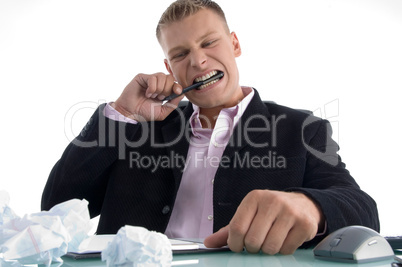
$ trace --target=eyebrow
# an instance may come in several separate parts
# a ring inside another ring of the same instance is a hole
[[[211,30],[213,31],[208,32],[200,37],[196,40],[197,43],[202,41],[204,39],[208,37],[208,36],[213,34],[217,32],[215,31]],[[176,47],[175,47],[169,50],[168,53],[169,56],[176,51],[179,51],[185,49],[183,46],[178,46]]]

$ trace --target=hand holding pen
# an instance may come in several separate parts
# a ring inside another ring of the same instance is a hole
[[[137,121],[159,121],[163,120],[176,108],[183,97],[181,85],[177,84],[173,76],[162,73],[155,73],[153,74],[138,74],[125,88],[119,98],[110,105],[127,118]],[[163,105],[162,102],[166,95],[173,93],[179,95]]]
[[[115,102],[110,105],[126,117],[138,121],[158,121],[163,120],[176,108],[186,92],[207,84],[224,76],[223,72],[218,72],[217,74],[203,81],[197,82],[190,86],[181,90],[181,85],[176,83],[173,76],[162,73],[149,74],[138,74],[126,87],[120,96]],[[163,96],[170,94],[167,98]]]

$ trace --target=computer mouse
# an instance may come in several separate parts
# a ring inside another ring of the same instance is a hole
[[[316,258],[319,259],[331,261],[359,263],[386,260],[392,260],[394,256],[393,250],[384,237],[383,237],[377,232],[369,228],[361,226],[346,226],[348,227],[341,228],[330,234],[325,238],[315,247],[313,251]]]

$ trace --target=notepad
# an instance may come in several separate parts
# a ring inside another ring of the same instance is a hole
[[[115,235],[93,235],[82,242],[79,247],[77,251],[71,251],[66,254],[66,256],[76,259],[93,258],[99,258],[101,255],[101,251],[107,247],[108,243],[112,241]],[[173,254],[198,253],[210,251],[223,250],[229,250],[224,248],[216,249],[210,249],[205,247],[202,242],[198,243],[190,240],[169,239],[172,249]]]
[[[170,243],[171,243],[172,251],[173,253],[181,251],[196,250],[200,249],[200,244],[193,242],[181,240],[175,239],[169,239]]]

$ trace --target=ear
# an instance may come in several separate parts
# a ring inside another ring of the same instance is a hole
[[[169,64],[167,59],[164,59],[164,63],[167,70],[172,76],[174,76]]]
[[[239,57],[241,54],[241,49],[239,41],[235,32],[232,32],[231,35],[231,39],[233,47],[233,49],[235,57]]]

